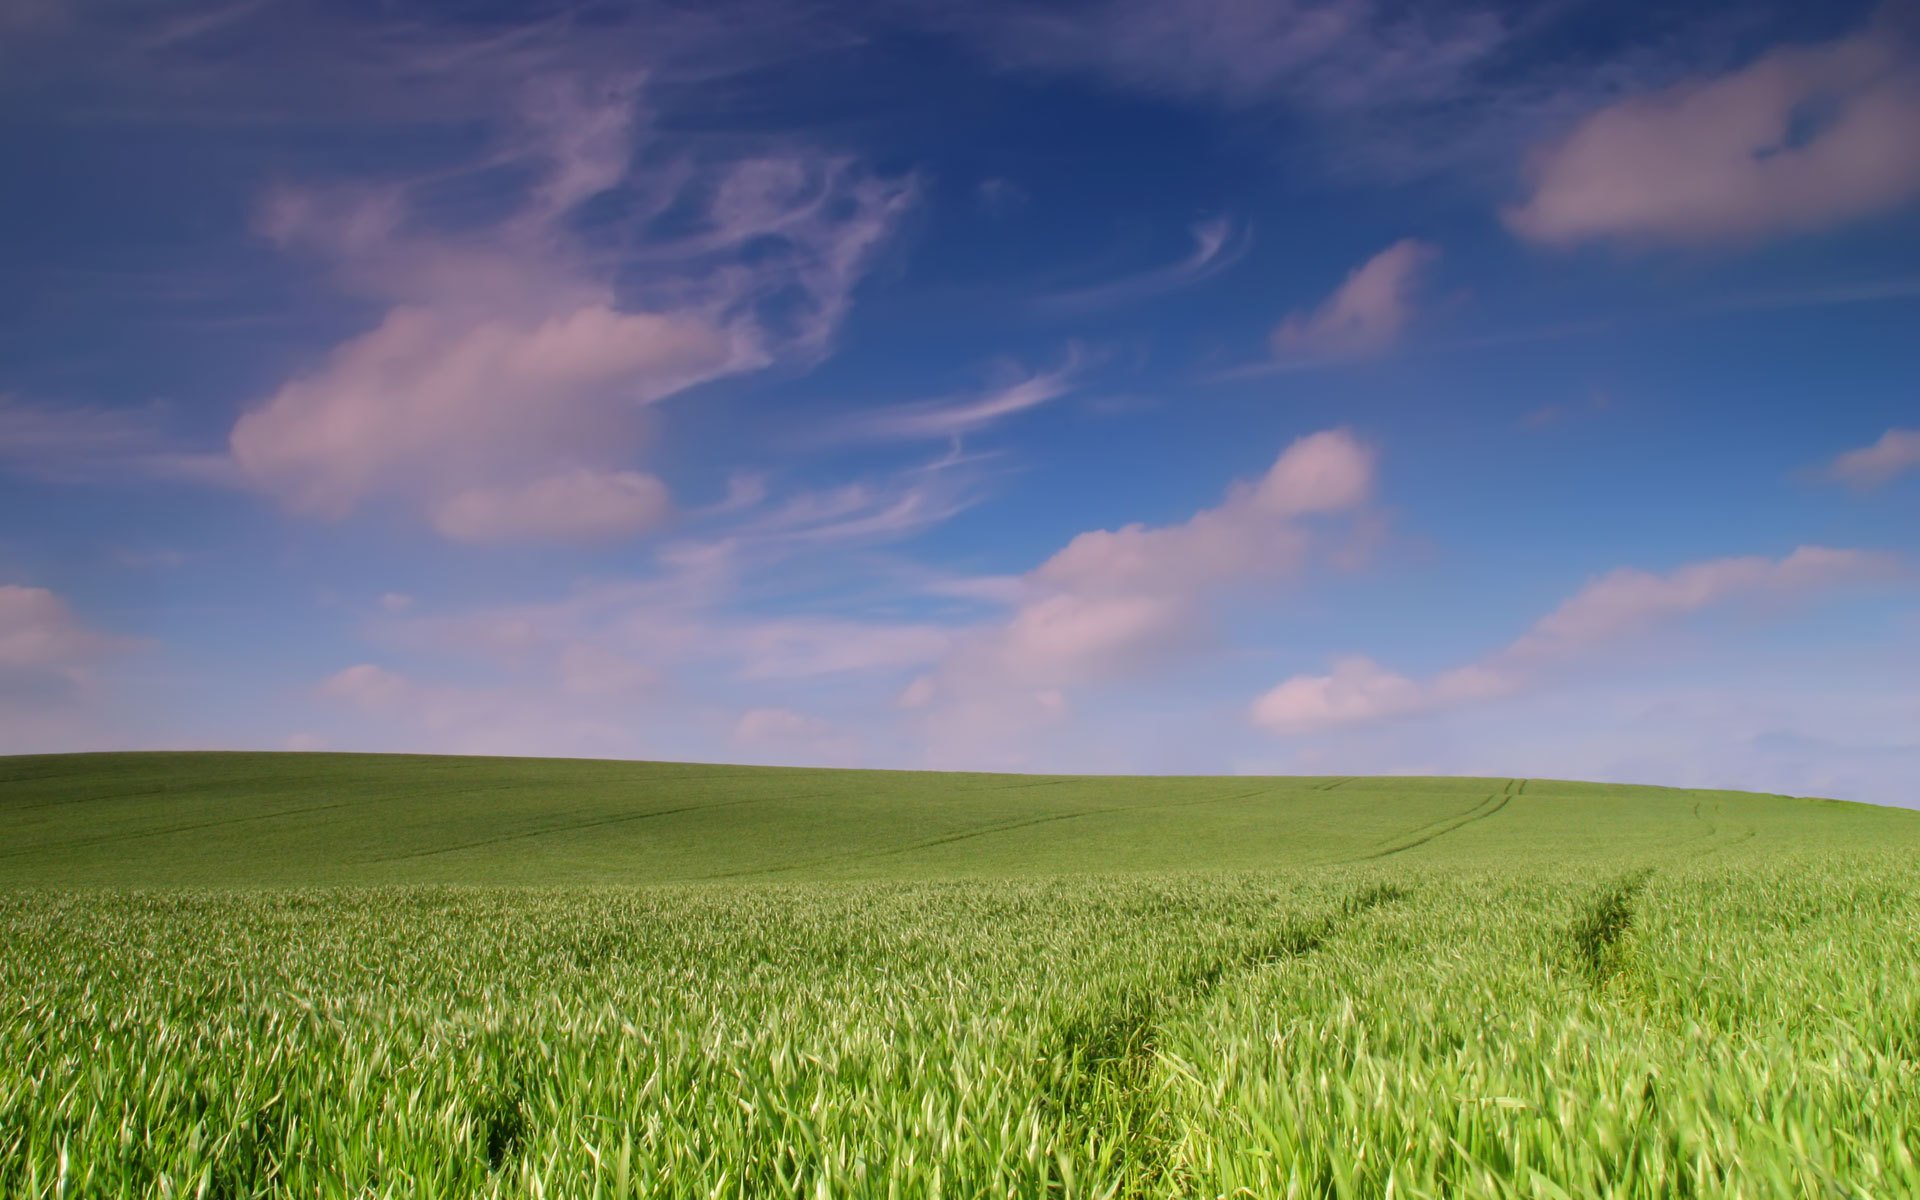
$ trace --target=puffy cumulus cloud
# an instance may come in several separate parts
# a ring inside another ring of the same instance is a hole
[[[575,540],[607,538],[640,532],[662,522],[671,507],[667,487],[652,475],[629,471],[598,471],[584,467],[519,486],[493,489],[469,488],[435,503],[431,513],[432,525],[453,540],[472,542],[528,540]]]
[[[46,588],[0,583],[0,753],[40,753],[127,745],[125,732],[113,732],[111,690],[100,686],[99,670],[133,643],[93,629],[76,615],[63,597]]]
[[[1255,700],[1250,714],[1255,725],[1277,733],[1305,733],[1331,726],[1352,724],[1423,712],[1447,704],[1494,697],[1515,690],[1520,681],[1496,668],[1471,667],[1447,673],[1428,681],[1419,681],[1392,671],[1365,657],[1352,656],[1337,660],[1328,674],[1294,676]]]
[[[1837,456],[1827,465],[1826,474],[1834,480],[1861,489],[1877,487],[1908,471],[1920,469],[1920,429],[1893,428],[1888,430],[1872,445],[1846,452]]]
[[[897,697],[900,706],[918,714],[938,756],[962,761],[1003,732],[1016,733],[1062,719],[1069,709],[1068,689],[1140,672],[1206,639],[1212,599],[1237,586],[1299,571],[1314,542],[1312,519],[1360,509],[1372,495],[1374,452],[1344,430],[1304,436],[1285,449],[1259,480],[1233,485],[1224,501],[1177,524],[1158,527],[1140,525],[1083,533],[1018,581],[1017,590],[995,584],[994,595],[1015,600],[1007,617],[959,636],[934,670],[916,679]]]
[[[524,469],[525,464],[592,454],[621,429],[625,404],[644,403],[725,369],[735,353],[725,335],[703,321],[649,314],[623,314],[598,304],[524,324],[505,320],[472,322],[418,308],[394,309],[377,328],[337,349],[320,373],[292,381],[237,423],[230,438],[235,459],[250,476],[283,496],[294,508],[326,516],[342,516],[368,493],[425,482],[429,492]]]
[[[395,497],[424,511],[438,531],[461,540],[616,537],[650,526],[668,511],[663,485],[630,467],[644,435],[642,408],[705,382],[782,362],[809,363],[828,350],[866,266],[914,195],[911,180],[876,178],[849,159],[798,152],[635,168],[636,151],[651,136],[637,116],[640,82],[627,76],[588,82],[572,77],[534,79],[487,168],[528,178],[516,206],[488,225],[439,218],[420,187],[281,188],[269,198],[259,224],[278,245],[318,257],[345,287],[387,306],[379,321],[273,392],[239,419],[229,439],[233,460],[248,479],[299,512],[340,518],[373,497]],[[588,220],[582,206],[605,198],[610,215]]]
[[[341,670],[323,681],[319,688],[319,694],[327,698],[344,701],[369,709],[388,709],[406,701],[415,693],[414,685],[403,676],[374,664],[359,664]]]
[[[1528,240],[1557,245],[1600,239],[1652,242],[1715,243],[1821,229],[1904,205],[1920,195],[1920,57],[1911,41],[1888,24],[1826,44],[1778,48],[1736,72],[1626,99],[1592,114],[1563,139],[1539,152],[1531,167],[1531,195],[1504,213],[1509,227]]]
[[[0,585],[0,674],[18,677],[48,676],[77,681],[90,664],[126,645],[124,641],[93,630],[80,621],[63,598],[49,589],[11,584]]]
[[[1433,246],[1415,239],[1405,239],[1386,248],[1353,270],[1332,295],[1312,311],[1290,314],[1271,335],[1274,349],[1283,355],[1332,358],[1355,357],[1381,352],[1394,344],[1415,315],[1415,295],[1421,275],[1439,253]]]
[[[1307,531],[1297,518],[1354,509],[1370,496],[1374,479],[1375,453],[1346,430],[1331,430],[1303,437],[1286,448],[1259,481],[1234,485],[1222,504],[1199,512],[1181,524],[1156,528],[1138,524],[1080,534],[1033,572],[1030,579],[1042,589],[1074,594],[1186,594],[1236,579],[1293,569],[1307,545]]]
[[[1800,594],[1885,577],[1899,568],[1889,555],[1859,550],[1803,545],[1779,560],[1750,555],[1687,564],[1663,575],[1626,567],[1594,579],[1507,646],[1483,660],[1422,680],[1401,675],[1365,657],[1343,657],[1328,674],[1291,677],[1255,700],[1249,713],[1253,724],[1279,734],[1297,734],[1427,712],[1514,693],[1528,687],[1541,670],[1675,619],[1743,598]]]

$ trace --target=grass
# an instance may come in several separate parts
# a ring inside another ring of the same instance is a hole
[[[103,755],[0,759],[0,1195],[23,1196],[1267,1197],[1902,1196],[1920,1194],[1920,813],[1783,797],[1510,780],[1088,779],[331,755]]]

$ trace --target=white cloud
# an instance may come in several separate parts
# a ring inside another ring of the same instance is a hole
[[[1362,356],[1383,351],[1394,344],[1415,315],[1414,293],[1425,267],[1438,255],[1436,249],[1416,239],[1404,239],[1381,251],[1354,270],[1328,299],[1311,311],[1291,314],[1273,331],[1273,349],[1284,355],[1337,358]]]
[[[1374,452],[1342,429],[1302,437],[1289,446],[1256,483],[1235,485],[1221,505],[1200,511],[1181,524],[1156,528],[1138,524],[1080,534],[1032,573],[1031,579],[1042,587],[1084,594],[1191,593],[1236,579],[1292,570],[1306,547],[1307,532],[1297,518],[1358,508],[1370,496],[1374,474]]]
[[[0,672],[23,675],[44,673],[70,679],[76,678],[87,665],[125,645],[122,640],[94,631],[81,622],[61,596],[45,588],[6,584],[0,586]]]
[[[778,502],[763,505],[765,491],[755,492],[748,502],[724,504],[725,514],[736,518],[721,534],[728,543],[772,555],[802,548],[894,541],[910,537],[958,514],[975,502],[979,495],[967,469],[975,459],[956,448],[942,457],[898,471],[889,477],[792,492]]]
[[[421,485],[433,492],[534,464],[594,453],[619,433],[621,405],[643,403],[729,369],[737,353],[724,333],[694,318],[625,313],[597,304],[523,325],[501,320],[471,323],[419,308],[393,309],[378,328],[338,348],[320,373],[293,381],[241,418],[231,435],[234,456],[244,471],[303,511],[329,516],[345,515],[366,493]]]
[[[822,736],[830,732],[832,728],[825,722],[785,708],[755,708],[742,713],[734,727],[733,736],[737,742],[756,743]]]
[[[1920,56],[1890,25],[1815,46],[1778,48],[1732,74],[1682,83],[1603,108],[1537,156],[1531,168],[1532,195],[1504,214],[1511,229],[1529,240],[1557,245],[1607,238],[1646,242],[1715,243],[1822,229],[1905,205],[1920,194]]]
[[[324,697],[348,702],[368,709],[389,709],[407,700],[414,692],[413,684],[403,676],[374,664],[360,664],[340,670],[321,683],[319,693]]]
[[[1503,649],[1480,661],[1420,681],[1398,674],[1364,657],[1342,658],[1327,675],[1294,675],[1255,700],[1249,713],[1254,724],[1277,733],[1294,734],[1421,713],[1509,694],[1528,687],[1540,671],[1669,621],[1738,599],[1799,594],[1883,577],[1896,568],[1889,556],[1867,551],[1803,545],[1778,561],[1754,555],[1690,563],[1663,575],[1624,567],[1593,580]]]
[[[672,508],[666,486],[653,476],[631,471],[598,471],[583,467],[517,487],[464,489],[434,504],[431,515],[433,527],[452,540],[472,542],[603,539],[638,533],[659,524]]]
[[[155,406],[127,409],[35,405],[0,395],[0,465],[48,481],[66,483],[122,482],[132,479],[228,486],[238,482],[230,462],[222,455],[189,449],[167,427],[165,410]]]
[[[1837,481],[1862,489],[1877,487],[1910,470],[1920,469],[1920,429],[1893,428],[1888,430],[1872,445],[1846,452],[1833,459],[1827,468],[1828,475]]]
[[[1066,716],[1068,688],[1138,673],[1205,639],[1210,625],[1209,602],[1230,587],[1299,571],[1314,541],[1308,518],[1357,511],[1372,495],[1374,452],[1343,430],[1305,436],[1286,448],[1258,480],[1233,486],[1224,501],[1177,524],[1152,528],[1141,524],[1080,534],[1021,580],[1017,591],[997,581],[993,593],[1018,597],[1006,619],[976,628],[958,639],[934,670],[909,685],[896,702],[917,713],[940,761],[963,761],[1001,735],[1013,738]]]
[[[1087,358],[1077,346],[1070,347],[1063,364],[1048,371],[1013,371],[1012,377],[979,395],[914,404],[894,405],[858,418],[846,430],[850,437],[883,440],[950,439],[974,433],[1002,420],[1053,401],[1071,392]]]
[[[1248,228],[1236,224],[1230,217],[1215,217],[1196,222],[1188,230],[1192,245],[1188,254],[1176,262],[1087,286],[1058,291],[1037,297],[1032,303],[1034,308],[1048,314],[1077,314],[1163,295],[1214,277],[1241,260],[1253,242]]]
[[[615,536],[651,525],[669,506],[657,480],[630,467],[644,434],[640,408],[708,381],[781,362],[810,363],[829,349],[859,277],[913,196],[912,182],[872,177],[846,158],[765,153],[728,162],[633,167],[641,133],[635,80],[617,75],[608,80],[537,79],[525,86],[517,121],[489,165],[517,167],[531,178],[517,207],[491,225],[440,232],[419,199],[403,186],[279,190],[270,198],[260,225],[280,245],[316,254],[346,286],[388,306],[380,320],[244,413],[231,433],[232,458],[251,481],[301,512],[340,518],[371,498],[390,495],[424,510],[441,533],[467,540]],[[612,228],[581,224],[579,207],[612,191],[623,201]]]

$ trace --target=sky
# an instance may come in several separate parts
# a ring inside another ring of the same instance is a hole
[[[1408,4],[1385,0],[1178,0],[435,4],[417,0],[0,0],[0,746],[0,754],[124,748],[379,750],[1057,772],[1482,774],[1729,787],[1920,805],[1920,6],[1910,3]]]

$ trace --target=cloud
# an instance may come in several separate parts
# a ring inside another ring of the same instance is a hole
[[[1432,101],[1459,93],[1472,70],[1499,48],[1508,35],[1502,22],[1489,13],[1467,9],[1404,9],[1362,0],[1115,0],[1093,4],[1033,4],[1010,8],[985,7],[960,23],[1006,67],[1092,73],[1121,85],[1241,108],[1278,101],[1321,112],[1339,113]]]
[[[841,766],[858,765],[863,758],[860,739],[839,733],[830,722],[788,708],[776,707],[759,707],[744,711],[735,722],[729,740],[735,754],[749,761],[776,762],[787,765],[820,765]]]
[[[618,432],[622,406],[650,401],[728,370],[736,358],[726,334],[694,318],[617,312],[601,304],[522,323],[490,319],[473,322],[413,307],[392,310],[378,328],[339,347],[319,373],[290,382],[236,424],[232,436],[233,455],[243,471],[302,512],[343,517],[368,493],[422,485],[432,494],[534,463],[590,454]]]
[[[733,736],[736,741],[744,743],[759,743],[821,736],[830,732],[832,728],[824,721],[785,708],[755,708],[742,713],[734,727]]]
[[[153,406],[128,409],[34,405],[0,395],[0,463],[21,474],[56,483],[124,482],[130,479],[231,486],[238,481],[230,463],[223,455],[192,450],[166,428],[166,411]]]
[[[1480,661],[1418,681],[1358,655],[1337,660],[1329,674],[1293,676],[1255,700],[1249,715],[1255,725],[1276,733],[1295,734],[1422,713],[1514,693],[1531,685],[1542,670],[1646,631],[1663,623],[1739,599],[1802,594],[1883,577],[1896,568],[1889,556],[1861,550],[1802,546],[1777,561],[1756,555],[1690,563],[1664,574],[1623,567],[1593,580],[1506,647]]]
[[[1070,346],[1062,365],[1047,371],[1016,371],[1010,379],[980,394],[961,398],[891,406],[858,418],[847,427],[847,437],[880,440],[951,439],[976,432],[1002,420],[1050,402],[1070,392],[1088,357],[1078,346]]]
[[[1703,244],[1748,240],[1823,229],[1902,206],[1920,196],[1920,142],[1911,131],[1920,124],[1920,54],[1890,25],[1819,45],[1780,47],[1729,75],[1686,81],[1654,93],[1626,99],[1592,114],[1563,139],[1538,152],[1530,170],[1531,196],[1504,213],[1508,226],[1528,240],[1557,246],[1602,239]]]
[[[49,589],[12,584],[0,585],[0,673],[15,675],[52,675],[70,679],[77,678],[87,665],[126,645],[122,640],[93,631],[78,620],[64,599]]]
[[[1372,496],[1374,452],[1343,429],[1305,436],[1288,446],[1258,480],[1234,485],[1221,503],[1176,524],[1154,527],[1138,524],[1080,534],[1011,587],[997,579],[988,595],[1015,598],[1008,616],[960,635],[935,669],[914,682],[897,698],[900,706],[918,712],[940,758],[964,761],[1001,734],[1019,736],[1032,720],[1056,721],[1068,713],[1067,688],[1126,677],[1152,668],[1205,639],[1210,628],[1210,600],[1234,587],[1299,571],[1314,543],[1313,519],[1354,512]]]
[[[600,471],[577,467],[569,472],[510,488],[462,490],[435,504],[431,516],[433,527],[452,540],[471,542],[602,539],[638,533],[661,523],[671,508],[667,487],[652,475],[629,471]]]
[[[909,538],[953,517],[979,500],[979,486],[970,467],[983,456],[965,454],[956,447],[943,456],[884,475],[837,485],[796,490],[770,502],[763,489],[731,497],[711,514],[733,519],[716,534],[733,547],[775,557],[804,549],[897,541]]]
[[[1830,478],[1857,488],[1865,489],[1883,485],[1904,472],[1920,468],[1920,429],[1890,428],[1873,445],[1840,454],[1827,465],[1826,472]]]
[[[104,703],[112,698],[99,686],[98,669],[135,646],[132,640],[100,632],[81,620],[62,596],[46,588],[0,583],[0,745],[6,753],[47,752],[54,749],[100,747],[107,724]]]
[[[359,664],[342,670],[323,681],[318,690],[321,696],[351,703],[364,708],[380,710],[392,708],[406,701],[415,694],[414,684],[403,676],[374,664]]]
[[[1198,221],[1188,229],[1193,246],[1187,255],[1175,262],[1093,285],[1044,294],[1031,301],[1035,310],[1056,315],[1077,314],[1151,298],[1178,290],[1220,274],[1243,258],[1252,243],[1250,230],[1225,216]]]
[[[0,753],[38,753],[125,747],[128,731],[116,728],[112,712],[113,690],[102,686],[100,670],[137,645],[133,640],[98,631],[80,619],[61,595],[42,587],[0,583]]]
[[[338,519],[378,496],[419,507],[442,534],[462,540],[617,537],[648,527],[668,511],[663,485],[631,467],[643,439],[642,408],[710,381],[783,363],[807,365],[829,351],[861,274],[914,195],[911,180],[878,178],[844,157],[797,152],[751,154],[728,161],[652,161],[637,170],[635,153],[653,138],[640,114],[637,76],[533,78],[485,168],[527,180],[509,210],[486,225],[439,215],[427,190],[405,184],[277,189],[262,211],[261,230],[282,247],[316,257],[343,287],[387,306],[378,320],[242,415],[229,438],[234,461],[252,482],[299,512]],[[588,219],[589,201],[617,215]]]
[[[1414,315],[1414,291],[1426,266],[1439,254],[1435,248],[1415,239],[1405,239],[1383,250],[1352,271],[1331,296],[1311,312],[1290,314],[1271,335],[1275,351],[1283,355],[1322,358],[1351,358],[1377,353],[1393,346]]]

